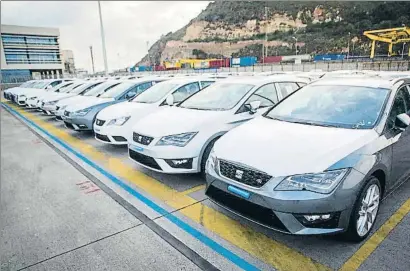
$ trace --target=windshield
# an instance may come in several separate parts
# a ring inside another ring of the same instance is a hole
[[[90,91],[100,84],[101,84],[101,82],[93,83],[87,82],[89,83],[86,83],[72,91],[72,93],[79,94],[79,95],[83,95]]]
[[[78,87],[84,83],[74,83],[72,84],[71,84],[68,86],[61,88],[60,88],[58,92],[61,93],[68,93],[72,91],[74,89]]]
[[[119,83],[114,83],[111,82],[107,83],[103,83],[97,86],[91,90],[87,92],[84,96],[97,96],[104,93],[107,89],[109,89],[114,86],[118,84]]]
[[[389,89],[357,86],[319,85],[308,85],[293,94],[266,114],[266,117],[283,121],[322,126],[328,126],[359,129],[369,129],[374,127],[380,115],[385,102],[389,93]]]
[[[21,88],[27,88],[35,84],[37,82],[30,81],[28,81],[20,85]]]
[[[137,84],[134,82],[124,82],[115,86],[99,96],[97,97],[106,98],[113,98],[119,95],[120,95],[133,86]]]
[[[154,103],[159,101],[163,98],[173,89],[182,84],[178,83],[166,82],[161,82],[151,87],[142,93],[132,100],[132,102],[143,103]]]
[[[31,86],[31,88],[35,88],[39,89],[43,88],[47,85],[48,85],[49,82],[39,81],[41,82],[37,82]]]
[[[206,110],[228,110],[234,107],[255,85],[250,84],[230,83],[224,83],[220,82],[222,83],[217,83],[210,86],[192,96],[180,104],[180,107],[193,109]]]
[[[44,90],[47,92],[54,92],[58,90],[60,90],[67,87],[73,83],[64,82],[62,83],[61,83],[51,88]]]

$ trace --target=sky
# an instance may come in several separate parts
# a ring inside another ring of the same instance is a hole
[[[151,45],[159,39],[161,35],[176,31],[186,25],[190,20],[194,18],[208,5],[209,1],[154,1],[150,2],[134,1],[101,1],[102,16],[105,33],[108,69],[111,70],[129,67],[139,61],[147,52],[147,41]],[[96,71],[102,71],[104,67],[97,1],[19,1],[11,2],[1,1],[1,24],[7,24],[28,26],[49,27],[60,28],[60,48],[73,50],[76,68],[82,68],[92,72],[92,67],[89,46],[93,46],[94,63]]]

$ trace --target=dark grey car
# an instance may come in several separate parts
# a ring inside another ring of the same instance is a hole
[[[357,79],[345,78],[338,79],[317,81],[300,89],[276,105],[264,115],[234,129],[226,134],[216,142],[207,163],[207,194],[211,200],[237,214],[260,224],[279,231],[292,234],[327,234],[345,232],[351,240],[362,240],[368,236],[375,223],[382,197],[410,178],[410,79],[387,79],[365,78]]]

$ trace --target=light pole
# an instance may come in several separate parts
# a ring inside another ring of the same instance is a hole
[[[403,42],[402,51],[402,60],[404,57],[404,53],[406,42]]]
[[[297,55],[298,54],[297,45],[297,38],[296,37],[292,37],[295,41],[295,54]]]
[[[348,50],[347,55],[347,59],[349,59],[350,51],[350,38],[351,34],[352,33],[348,32],[348,48],[347,52]]]
[[[92,66],[93,74],[95,74],[94,62],[93,55],[92,46],[89,46],[90,50],[91,58]]]
[[[101,9],[100,1],[98,1],[99,16],[100,22],[101,37],[102,41],[103,57],[104,60],[105,76],[108,76],[108,68],[106,52],[105,37],[103,25]]]

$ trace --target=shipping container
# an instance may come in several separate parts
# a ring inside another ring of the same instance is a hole
[[[212,68],[229,67],[230,67],[230,59],[228,58],[224,58],[226,59],[213,60],[209,61],[209,67]]]
[[[246,56],[248,57],[232,58],[231,61],[231,65],[232,67],[236,67],[253,66],[257,61],[257,57],[251,56]]]
[[[324,55],[318,55],[314,56],[313,60],[316,62],[317,61],[333,61],[342,60],[346,58],[346,55],[340,54],[326,54]]]
[[[164,71],[165,69],[165,67],[160,65],[156,66],[154,66],[154,70],[157,71]]]
[[[152,71],[152,67],[150,66],[138,66],[138,70],[139,72],[148,71]]]
[[[199,61],[194,63],[194,69],[206,69],[210,68],[210,64],[208,60],[202,60],[204,61]]]
[[[278,63],[282,61],[282,56],[267,56],[266,58],[265,56],[261,62],[262,63]]]
[[[282,62],[295,62],[295,60],[305,61],[309,61],[311,60],[311,56],[308,54],[303,54],[301,55],[294,55],[282,56]]]

